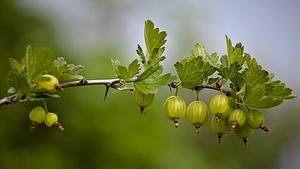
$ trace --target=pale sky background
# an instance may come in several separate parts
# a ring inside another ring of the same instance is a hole
[[[300,68],[299,66],[300,62],[299,52],[300,48],[300,1],[294,0],[255,0],[249,1],[243,0],[237,1],[229,0],[225,1],[203,0],[163,0],[165,1],[153,0],[149,1],[143,0],[109,0],[105,1],[87,0],[19,0],[22,8],[35,14],[39,14],[43,18],[51,22],[55,29],[57,42],[60,44],[73,56],[83,60],[88,59],[89,55],[87,53],[103,49],[114,47],[120,48],[124,51],[124,55],[119,57],[132,57],[136,56],[135,51],[137,43],[144,44],[143,39],[143,32],[144,20],[149,19],[153,20],[156,26],[168,32],[168,38],[166,55],[167,57],[166,64],[171,65],[178,59],[189,53],[193,45],[197,42],[201,43],[211,52],[215,51],[221,54],[225,53],[226,46],[225,41],[225,34],[229,35],[233,42],[242,42],[245,46],[246,52],[256,57],[259,62],[269,71],[275,73],[275,77],[284,81],[293,89],[295,95],[300,95],[300,82],[299,78]],[[300,149],[297,142],[290,144],[287,148],[282,150],[282,160],[276,168],[284,168],[288,165],[292,168],[299,168],[300,164],[298,158],[300,155]],[[295,99],[287,104],[280,106],[279,110],[283,110],[287,106],[295,106],[299,108],[299,100]],[[170,66],[167,70],[174,70]]]

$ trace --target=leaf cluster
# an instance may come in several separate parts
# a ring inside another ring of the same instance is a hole
[[[24,57],[19,61],[13,58],[9,58],[9,64],[11,65],[11,69],[8,77],[8,81],[11,86],[8,91],[8,92],[12,94],[16,94],[20,96],[27,96],[28,99],[33,99],[41,97],[41,95],[49,97],[56,96],[58,95],[53,95],[56,91],[43,91],[37,87],[37,83],[44,79],[40,77],[44,74],[50,74],[54,76],[61,82],[70,81],[70,80],[79,79],[83,78],[82,73],[83,68],[81,65],[67,64],[63,57],[54,58],[54,54],[49,48],[39,47],[33,49],[30,45],[26,47],[26,52]]]
[[[278,80],[274,80],[273,74],[270,73],[262,68],[262,66],[258,64],[255,58],[253,58],[248,54],[244,52],[244,46],[240,43],[238,43],[233,47],[231,40],[226,35],[227,50],[227,54],[219,58],[216,53],[208,54],[203,46],[196,44],[192,50],[192,53],[180,61],[176,62],[175,66],[177,74],[180,80],[180,85],[185,88],[191,89],[195,89],[200,85],[206,85],[204,84],[213,85],[217,88],[222,88],[226,86],[230,87],[231,100],[233,100],[234,106],[244,106],[256,108],[268,108],[276,106],[280,104],[285,100],[295,98],[292,94],[292,90],[289,88],[282,82]]]

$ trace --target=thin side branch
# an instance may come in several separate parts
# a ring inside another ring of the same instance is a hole
[[[217,82],[216,84],[212,85],[208,85],[208,84],[206,85],[200,84],[192,89],[193,90],[198,91],[202,89],[209,89],[219,91],[223,93],[228,96],[232,95],[231,94],[229,90],[223,89],[220,85],[219,86]],[[181,84],[177,81],[173,81],[175,82],[171,82],[169,86],[173,88],[176,88]]]

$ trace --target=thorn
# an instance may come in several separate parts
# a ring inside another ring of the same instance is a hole
[[[88,80],[82,79],[78,82],[81,84],[87,84],[89,82],[87,81]]]
[[[110,88],[107,84],[106,87],[104,98],[104,102],[106,99],[109,91],[109,87]]]
[[[222,139],[223,134],[219,133],[217,133],[217,144],[220,144]]]
[[[259,127],[260,129],[266,132],[270,132],[270,128],[267,127],[263,125]]]
[[[247,137],[243,137],[242,139],[244,147],[248,147],[248,138]]]
[[[55,123],[55,129],[56,127],[59,131],[63,132],[64,130],[63,126],[58,122]]]

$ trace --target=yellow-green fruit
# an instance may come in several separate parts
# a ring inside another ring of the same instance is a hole
[[[219,118],[223,117],[227,117],[231,111],[230,102],[229,98],[225,95],[217,95],[213,97],[210,102],[210,110],[213,114]]]
[[[222,136],[230,131],[230,127],[227,124],[226,119],[219,119],[215,116],[214,115],[211,121],[211,124],[212,130],[216,133],[217,137],[217,143],[220,144],[222,137]]]
[[[235,134],[240,138],[241,138],[244,144],[244,146],[248,146],[248,137],[252,134],[254,130],[249,126],[250,125],[246,123],[245,125],[240,128],[239,128],[235,130]]]
[[[208,115],[208,108],[206,104],[204,102],[200,101],[194,101],[188,105],[187,110],[187,118],[189,122],[195,126],[197,134],[198,132],[199,134],[199,129],[202,124],[206,122]]]
[[[264,125],[265,121],[264,115],[263,113],[256,110],[252,110],[248,112],[247,113],[247,120],[246,120],[250,126],[251,127],[254,129],[258,129],[259,128],[267,132],[271,130],[270,129]]]
[[[146,107],[147,107],[151,105],[154,99],[155,94],[145,94],[141,92],[140,93],[137,89],[136,91],[135,89],[134,94],[135,101],[140,108],[140,112],[143,113],[144,113],[145,106]]]
[[[52,126],[56,123],[58,122],[58,116],[54,113],[47,113],[46,118],[44,122],[47,126],[51,127]]]
[[[58,79],[54,76],[49,74],[45,74],[41,76],[42,81],[39,81],[38,83],[38,87],[42,89],[50,90],[54,90],[55,88],[59,83]]]
[[[246,117],[245,113],[241,110],[240,109],[236,109],[232,111],[229,116],[227,120],[229,125],[230,125],[231,129],[235,130],[235,129],[240,127],[244,125],[246,121]]]
[[[165,101],[164,105],[164,109],[167,117],[172,120],[175,124],[176,127],[178,127],[179,120],[185,115],[186,109],[186,105],[185,101],[182,97],[178,96],[171,96]]]
[[[34,122],[39,123],[45,122],[44,121],[46,117],[46,113],[44,109],[40,106],[38,106],[34,108],[30,111],[29,115],[29,119]]]

